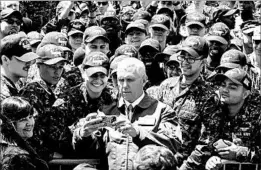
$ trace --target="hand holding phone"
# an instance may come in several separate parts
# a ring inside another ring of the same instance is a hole
[[[225,148],[229,146],[228,143],[227,145],[223,139],[220,139],[213,144],[213,145],[216,149]]]

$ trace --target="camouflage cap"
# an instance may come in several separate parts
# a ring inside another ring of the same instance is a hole
[[[127,25],[129,26],[127,26],[125,31],[125,35],[128,35],[131,31],[135,30],[135,29],[140,31],[146,34],[147,34],[146,30],[145,25],[139,22],[131,22],[131,23]]]
[[[159,9],[158,9],[156,13],[157,14],[161,14],[171,17],[169,18],[173,18],[174,14],[174,11],[169,9],[169,8],[164,7]]]
[[[205,38],[198,36],[189,36],[183,41],[182,46],[179,51],[184,51],[188,52],[191,56],[197,58],[201,56],[204,58],[206,58],[208,55],[209,47],[207,42]]]
[[[40,43],[43,38],[43,36],[39,33],[36,31],[32,31],[28,33],[27,36],[29,40],[31,46],[32,45],[33,45],[37,43]]]
[[[33,60],[39,57],[39,56],[32,52],[30,45],[30,43],[25,33],[24,32],[20,32],[17,34],[13,34],[6,36],[2,39],[1,38],[0,47],[0,55],[13,56],[17,58],[19,60],[24,62],[28,62]]]
[[[195,25],[195,24],[201,26],[201,27],[205,27],[206,25],[206,16],[204,14],[197,12],[191,12],[186,15],[185,24],[186,26]]]
[[[109,39],[107,38],[107,34],[105,30],[101,27],[97,26],[92,26],[90,27],[89,27],[85,30],[83,38],[83,41],[89,43],[98,38],[102,38],[103,39],[107,42],[109,43]]]
[[[161,62],[166,58],[164,57],[168,57],[167,61],[168,59],[169,61],[169,57],[174,54],[177,53],[180,47],[179,45],[170,45],[168,46],[164,49],[162,53],[159,53],[155,55],[155,60],[159,62]]]
[[[68,36],[70,36],[77,33],[83,34],[83,31],[84,33],[86,26],[85,28],[85,24],[81,21],[83,20],[77,19],[74,20],[69,23],[69,27]]]
[[[102,23],[103,21],[104,20],[109,18],[114,19],[119,21],[119,20],[116,15],[116,11],[114,10],[108,10],[104,13],[105,14],[101,16],[100,22]]]
[[[238,68],[234,68],[234,69],[229,70],[223,74],[218,74],[215,76],[215,80],[221,82],[222,82],[226,79],[230,79],[233,83],[244,86],[247,90],[251,90],[252,82],[247,73],[248,72],[246,72],[242,69]]]
[[[172,64],[177,64],[179,67],[180,63],[177,58],[179,54],[178,53],[174,53],[176,54],[171,55],[169,59],[166,63],[166,66],[168,66]]]
[[[161,50],[160,48],[160,44],[157,40],[150,38],[149,38],[145,40],[141,43],[140,49],[139,47],[139,51],[142,55],[142,52],[148,48],[152,49],[158,52],[162,51]]]
[[[142,10],[141,9],[137,11],[133,16],[133,20],[135,21],[139,19],[143,19],[148,21],[149,22],[150,22],[152,17],[151,16],[151,15],[148,11]]]
[[[120,55],[128,55],[128,56],[137,58],[138,57],[138,53],[137,49],[132,45],[124,44],[122,45],[116,49],[114,56],[116,57]]]
[[[7,9],[3,9],[1,12],[1,18],[0,19],[5,19],[10,17],[11,16],[16,16],[21,22],[22,20],[22,15],[19,11],[11,9],[12,8],[5,8]]]
[[[219,23],[216,23],[212,26],[211,27],[209,30],[209,32],[206,38],[207,38],[208,41],[217,41],[225,45],[227,45],[230,41],[231,37],[230,34],[230,30],[227,25],[221,22],[217,22]]]
[[[66,35],[60,32],[52,31],[54,32],[50,32],[45,35],[42,40],[38,47],[39,48],[44,46],[48,44],[52,44],[57,46],[61,46],[61,48],[65,51],[71,51],[67,46],[66,48],[68,40]]]
[[[152,18],[150,27],[158,27],[162,28],[166,30],[169,30],[170,28],[170,18],[167,16],[163,14],[157,14],[152,17]]]
[[[59,46],[52,44],[47,44],[42,47],[38,48],[36,52],[40,57],[37,59],[37,63],[42,63],[48,65],[52,65],[62,61],[67,62],[69,61],[65,59],[65,57],[63,49]]]
[[[235,68],[239,68],[244,66],[247,65],[247,59],[246,55],[242,52],[238,50],[232,49],[227,51],[222,55],[221,59],[220,64],[221,65],[216,68],[216,69],[223,68],[231,68],[229,69]]]
[[[100,52],[92,52],[86,55],[84,60],[82,64],[83,65],[83,69],[86,70],[88,76],[90,76],[95,73],[100,72],[101,72],[105,74],[109,73],[108,72],[109,66],[109,60],[107,56],[104,53]]]

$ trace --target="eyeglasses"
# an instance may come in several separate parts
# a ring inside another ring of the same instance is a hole
[[[200,60],[203,58],[197,58],[187,57],[183,55],[179,55],[177,58],[178,61],[183,62],[185,61],[189,63],[189,64],[193,64],[196,60]]]
[[[107,25],[111,24],[115,25],[119,24],[118,20],[114,19],[104,19],[101,24],[102,25]]]
[[[19,20],[15,20],[10,18],[7,19],[3,19],[3,21],[7,22],[8,24],[13,25],[15,23],[19,26],[23,23]]]
[[[100,5],[105,6],[109,3],[107,2],[98,2],[99,7]]]

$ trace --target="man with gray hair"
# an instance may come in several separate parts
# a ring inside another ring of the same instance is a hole
[[[174,120],[173,110],[169,106],[150,97],[144,92],[143,87],[147,80],[147,76],[143,62],[135,58],[126,58],[119,63],[117,69],[117,79],[119,90],[121,96],[118,101],[108,106],[103,106],[101,111],[105,113],[105,117],[112,116],[116,116],[116,121],[108,127],[105,125],[100,112],[89,115],[79,124],[79,133],[75,133],[73,137],[76,142],[81,142],[86,141],[86,147],[97,148],[97,151],[103,151],[103,155],[108,157],[100,160],[106,160],[107,162],[100,164],[106,166],[107,169],[132,169],[133,165],[133,158],[140,148],[149,144],[154,144],[167,147],[175,153],[180,145],[178,134],[180,134],[177,124]]]

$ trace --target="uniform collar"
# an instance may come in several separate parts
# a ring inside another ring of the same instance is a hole
[[[15,85],[9,78],[4,75],[3,74],[1,79],[6,82],[6,83],[9,87],[13,87],[12,88],[17,90],[16,86]]]

